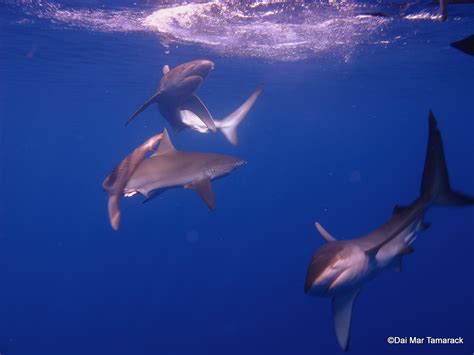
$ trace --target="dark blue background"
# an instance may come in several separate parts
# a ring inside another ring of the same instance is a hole
[[[473,97],[474,59],[448,46],[449,42],[467,35],[473,19],[460,23],[394,22],[392,32],[405,34],[406,41],[387,46],[360,46],[347,63],[336,53],[323,53],[305,61],[286,63],[244,58],[220,57],[199,48],[180,46],[167,55],[154,34],[108,34],[78,30],[61,30],[45,22],[16,24],[20,14],[2,5],[0,41],[0,179],[0,354],[340,354],[333,329],[330,300],[306,297],[303,288],[307,264],[314,250],[324,242],[312,225],[317,220],[338,238],[352,238],[365,234],[388,219],[394,205],[408,203],[417,197],[426,147],[428,110],[433,108],[443,135],[453,187],[474,194]],[[386,353],[470,354],[473,350],[473,247],[474,209],[435,209],[430,211],[426,219],[433,226],[414,243],[415,253],[406,257],[403,273],[386,272],[363,289],[354,309],[351,354]],[[266,89],[239,129],[240,146],[230,146],[221,135],[204,135],[189,131],[171,137],[178,149],[226,153],[246,159],[249,164],[214,184],[218,208],[212,214],[190,190],[171,190],[145,206],[139,197],[122,201],[122,228],[117,234],[109,226],[102,180],[123,156],[166,125],[154,107],[125,129],[123,125],[131,112],[155,90],[164,64],[174,65],[197,58],[210,58],[217,66],[198,93],[216,117],[223,117],[241,103],[260,82]],[[387,336],[465,337],[464,346],[386,345]]]

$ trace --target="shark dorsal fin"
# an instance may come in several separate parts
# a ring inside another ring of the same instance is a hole
[[[331,242],[336,241],[336,238],[335,238],[329,233],[317,222],[315,222],[315,226],[317,230],[320,234],[327,242]]]
[[[170,69],[169,65],[164,65],[162,71],[164,76],[165,75],[170,71]]]
[[[169,135],[166,129],[166,127],[163,132],[163,136],[159,146],[157,150],[153,155],[154,156],[158,156],[168,154],[176,151],[176,150],[170,139]]]

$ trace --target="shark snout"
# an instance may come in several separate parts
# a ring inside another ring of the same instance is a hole
[[[247,161],[237,158],[233,158],[231,162],[229,163],[228,164],[228,170],[231,171],[247,164]]]
[[[197,64],[202,67],[202,68],[207,70],[210,71],[214,69],[214,63],[212,61],[208,60],[196,60]]]
[[[315,253],[309,266],[305,286],[305,292],[315,296],[331,296],[337,293],[351,288],[358,284],[367,277],[368,267],[368,258],[364,251],[356,245],[347,242],[335,241],[324,245]]]
[[[228,174],[235,169],[247,163],[246,161],[238,158],[227,156],[220,156],[211,163],[211,167],[209,169],[210,173],[213,177],[217,177],[224,176]]]
[[[243,160],[237,160],[235,163],[235,167],[239,167],[247,164],[247,161]]]
[[[212,61],[208,60],[197,60],[193,62],[194,66],[194,67],[192,71],[194,76],[195,75],[200,75],[204,80],[214,68],[214,64]]]

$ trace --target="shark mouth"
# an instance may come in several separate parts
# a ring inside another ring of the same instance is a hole
[[[331,52],[348,61],[359,46],[365,44],[385,46],[390,43],[404,41],[398,34],[384,29],[399,24],[398,19],[422,20],[436,16],[438,10],[434,5],[427,10],[416,0],[401,3],[394,1],[383,5],[378,2],[349,0],[325,0],[302,2],[268,0],[250,1],[197,1],[193,2],[169,1],[162,5],[157,1],[144,6],[135,4],[127,7],[116,7],[115,2],[107,3],[99,8],[91,8],[88,2],[82,6],[65,6],[56,1],[28,0],[7,0],[6,7],[22,17],[17,23],[27,25],[42,19],[61,29],[83,29],[100,32],[119,33],[144,32],[154,33],[163,46],[163,52],[168,53],[181,44],[192,45],[203,47],[223,56],[257,57],[272,61],[299,61]]]

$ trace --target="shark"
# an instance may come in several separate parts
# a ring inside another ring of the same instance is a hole
[[[406,206],[396,206],[390,219],[378,228],[366,235],[352,240],[338,240],[317,222],[314,225],[326,242],[314,254],[308,266],[304,288],[304,292],[311,296],[331,298],[334,325],[338,343],[344,351],[348,351],[353,304],[364,284],[378,275],[384,270],[389,269],[396,271],[401,271],[403,258],[414,251],[412,244],[420,233],[428,228],[429,224],[424,221],[425,215],[429,208],[435,206],[468,206],[474,204],[474,198],[452,189],[450,184],[441,134],[434,115],[430,110],[429,117],[429,132],[428,143],[419,197],[413,202]]]
[[[120,217],[119,199],[123,196],[131,197],[139,193],[146,198],[144,202],[149,201],[170,188],[182,187],[196,191],[211,211],[215,208],[215,199],[210,180],[223,177],[229,174],[236,168],[246,164],[245,160],[225,155],[210,153],[180,151],[175,148],[166,129],[162,133],[151,138],[137,148],[119,164],[105,180],[103,186],[109,195],[109,218],[113,229],[118,230]],[[159,146],[152,155],[146,158],[146,154],[155,149],[159,141]]]
[[[167,64],[163,68],[163,76],[155,93],[142,104],[132,115],[126,123],[127,126],[138,115],[153,104],[157,104],[160,112],[173,128],[175,132],[179,132],[185,128],[189,128],[202,133],[216,132],[218,130],[225,136],[230,143],[236,145],[238,142],[236,130],[258,98],[263,88],[260,84],[251,95],[234,111],[223,119],[220,120],[214,119],[210,112],[199,97],[195,94],[203,82],[214,68],[214,62],[202,59],[183,63],[171,69]]]

